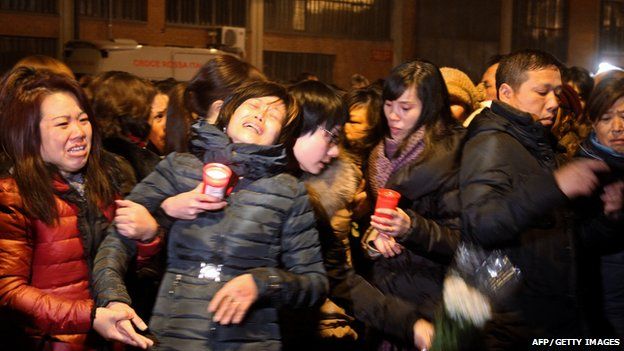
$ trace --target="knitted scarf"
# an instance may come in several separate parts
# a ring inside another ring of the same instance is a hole
[[[373,149],[369,158],[368,171],[368,179],[372,193],[376,197],[377,191],[385,186],[387,181],[391,175],[401,168],[409,164],[413,161],[417,159],[424,149],[424,139],[425,131],[423,126],[409,136],[407,143],[399,155],[393,157],[401,143],[389,138],[385,138]]]

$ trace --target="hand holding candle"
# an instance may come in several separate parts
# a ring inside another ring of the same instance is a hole
[[[404,211],[397,207],[399,201],[401,196],[398,192],[388,189],[379,189],[378,196],[376,204],[375,213],[371,218],[371,226],[377,230],[382,235],[393,237],[398,237],[403,235],[409,230],[411,223],[411,219]]]
[[[204,166],[203,171],[203,186],[202,193],[209,195],[222,200],[225,196],[228,183],[229,183],[232,172],[228,166],[218,163],[209,163]]]
[[[393,190],[383,188],[378,190],[378,195],[375,207],[375,211],[377,216],[386,218],[390,219],[393,217],[389,215],[381,213],[377,213],[377,209],[384,208],[391,209],[393,210],[397,208],[399,200],[400,200],[401,194]]]

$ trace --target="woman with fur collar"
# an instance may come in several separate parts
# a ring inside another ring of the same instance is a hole
[[[358,337],[355,331],[350,328],[350,317],[346,315],[345,309],[366,325],[379,330],[383,333],[412,343],[419,338],[419,347],[428,346],[428,341],[422,339],[428,332],[429,326],[424,320],[420,320],[412,306],[401,300],[385,296],[356,273],[352,266],[349,238],[351,230],[352,206],[362,178],[362,173],[356,162],[339,147],[343,127],[349,115],[345,103],[335,90],[323,83],[316,81],[303,81],[289,88],[298,105],[301,128],[294,142],[291,158],[291,171],[296,174],[305,182],[316,216],[325,266],[330,284],[330,295],[318,311],[296,311],[297,323],[283,323],[288,326],[293,345],[285,344],[285,349],[300,347],[302,332],[310,349],[321,347],[328,350],[332,345],[338,349],[349,346],[349,341]],[[324,339],[319,339],[316,329]],[[333,342],[327,343],[329,337]]]

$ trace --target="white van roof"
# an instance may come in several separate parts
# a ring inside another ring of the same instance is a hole
[[[113,41],[108,40],[94,41],[70,41],[65,44],[64,59],[68,66],[77,74],[88,74],[93,75],[107,71],[125,71],[152,80],[161,80],[169,78],[173,78],[179,81],[189,81],[203,64],[218,55],[237,55],[220,50],[208,48],[193,48],[166,46],[155,46],[141,45],[130,39],[117,39]]]

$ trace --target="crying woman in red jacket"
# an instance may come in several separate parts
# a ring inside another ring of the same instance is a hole
[[[0,86],[0,142],[2,152],[0,166],[0,344],[8,349],[33,350],[92,350],[104,347],[106,343],[97,333],[107,339],[117,340],[143,348],[150,346],[152,342],[135,332],[132,323],[139,329],[146,327],[133,311],[95,307],[90,288],[90,275],[93,258],[114,213],[114,203],[119,187],[117,162],[114,157],[104,152],[86,98],[76,81],[42,70],[19,68],[7,73]]]

